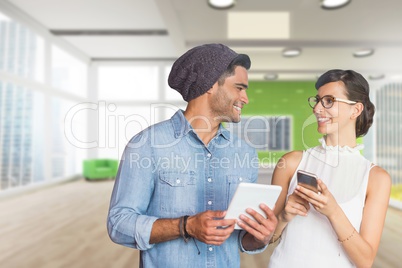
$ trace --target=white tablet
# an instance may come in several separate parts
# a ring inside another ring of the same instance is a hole
[[[271,185],[252,183],[240,183],[237,188],[233,197],[229,205],[225,219],[239,219],[240,214],[244,214],[247,215],[246,209],[250,207],[265,217],[265,213],[259,208],[260,203],[265,203],[268,207],[273,208],[281,192],[282,187],[277,185]],[[235,229],[241,229],[241,227],[236,224]],[[254,218],[250,215],[251,219]]]

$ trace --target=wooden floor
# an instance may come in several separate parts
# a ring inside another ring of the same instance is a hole
[[[78,180],[43,189],[37,191],[0,200],[0,266],[4,268],[35,267],[34,268],[80,267],[113,268],[138,267],[138,251],[117,245],[110,241],[106,231],[106,218],[113,181],[89,182],[82,180]],[[374,267],[378,268],[401,267],[402,259],[402,211],[390,208],[387,215],[385,227],[380,247]],[[260,255],[252,255],[242,254],[241,267],[266,268],[273,246],[271,245],[269,249]]]

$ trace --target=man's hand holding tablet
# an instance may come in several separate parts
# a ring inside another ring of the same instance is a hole
[[[269,208],[273,208],[282,189],[280,186],[274,185],[269,185],[253,183],[240,183],[237,188],[228,208],[225,219],[235,219],[240,220],[239,217],[242,214],[249,216],[245,209],[250,208],[261,214],[262,216],[266,217],[265,213],[259,208],[260,204],[262,203],[266,204]],[[236,224],[235,229],[241,229],[241,227]],[[251,215],[250,217],[252,220],[253,218]]]

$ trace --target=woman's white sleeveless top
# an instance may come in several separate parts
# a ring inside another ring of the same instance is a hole
[[[359,231],[364,207],[369,174],[371,167],[371,162],[364,158],[359,152],[363,147],[363,145],[359,145],[353,148],[347,147],[331,146],[327,146],[324,139],[320,139],[321,145],[304,151],[302,159],[297,169],[304,170],[316,174],[327,186],[356,230]],[[338,268],[355,267],[353,263],[351,263],[338,240],[337,236],[332,227],[328,219],[323,215],[319,213],[310,205],[310,209],[306,217],[300,216],[296,216],[287,226],[283,232],[281,240],[275,249],[270,259],[269,267],[275,268],[279,267],[290,268],[295,267],[299,268],[334,267]],[[297,184],[296,171],[291,180],[288,191],[288,196],[293,192]]]

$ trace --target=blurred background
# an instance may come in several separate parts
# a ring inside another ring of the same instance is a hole
[[[193,46],[208,43],[224,43],[239,53],[248,54],[252,61],[249,77],[249,104],[243,110],[241,124],[227,126],[258,149],[261,164],[259,182],[269,184],[273,167],[281,155],[288,151],[305,149],[317,145],[319,136],[306,99],[316,94],[314,84],[319,75],[332,68],[352,69],[362,74],[370,82],[372,100],[376,106],[375,122],[368,134],[358,141],[365,144],[362,154],[391,173],[393,185],[386,225],[375,267],[393,267],[402,260],[395,251],[402,246],[402,82],[402,0],[343,0],[337,8],[333,0],[326,7],[321,0],[239,0],[216,7],[206,0],[0,0],[0,236],[0,262],[8,267],[131,267],[138,264],[138,252],[113,244],[107,237],[105,221],[117,163],[128,140],[137,133],[152,124],[169,118],[178,109],[184,109],[186,104],[178,93],[167,86],[167,77],[175,59]],[[262,255],[242,257],[242,267],[267,267],[268,251]],[[257,131],[244,132],[246,125]]]

